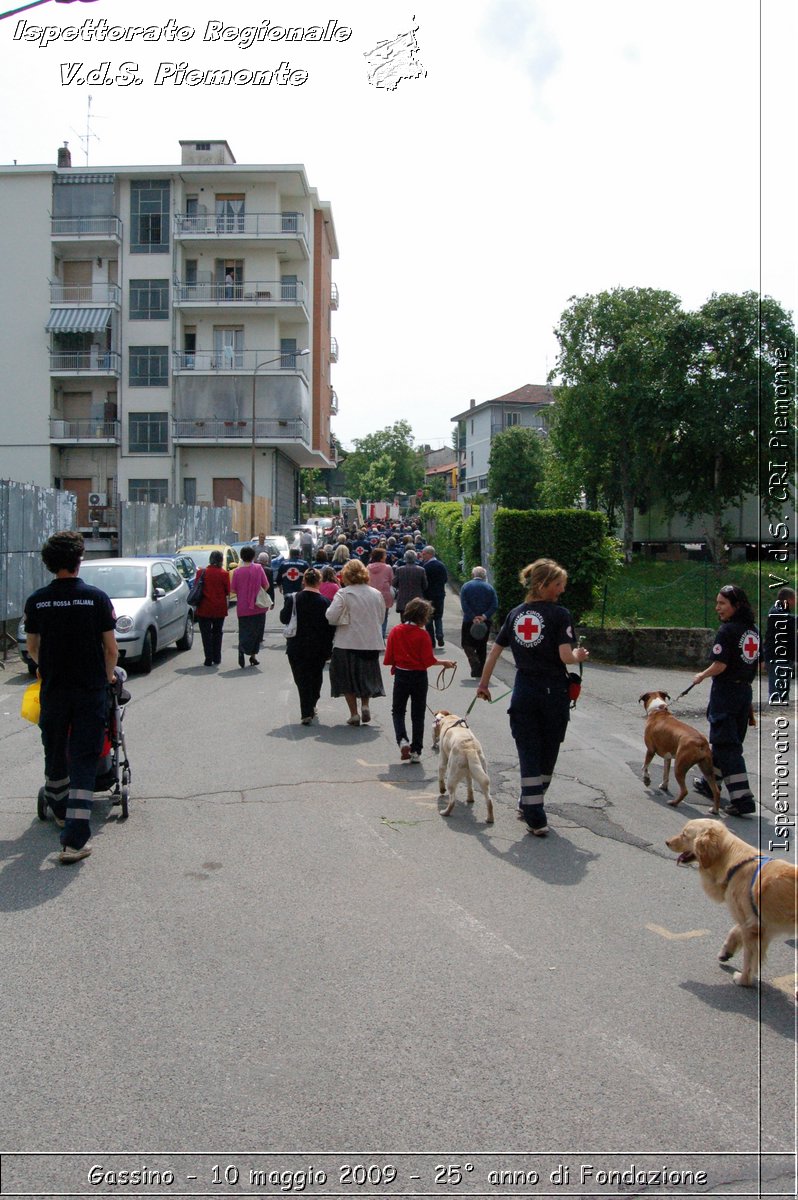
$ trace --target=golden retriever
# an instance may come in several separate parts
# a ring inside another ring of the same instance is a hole
[[[494,812],[486,761],[481,745],[464,719],[444,709],[434,714],[433,733],[433,749],[439,749],[440,755],[438,778],[440,795],[449,796],[449,803],[440,815],[449,817],[454,810],[456,789],[461,781],[465,780],[467,784],[467,800],[468,804],[474,803],[473,782],[477,784],[484,796],[487,808],[486,824],[494,823]]]
[[[796,897],[798,893],[798,867],[780,859],[770,859],[730,832],[724,825],[713,819],[695,819],[687,822],[679,834],[666,840],[666,845],[678,855],[678,863],[698,862],[701,883],[708,896],[719,903],[725,902],[736,922],[730,931],[718,956],[725,963],[742,945],[743,953],[742,969],[734,973],[734,983],[747,987],[755,983],[760,963],[764,961],[769,943],[777,933],[796,936]]]
[[[718,813],[720,806],[720,793],[715,777],[711,749],[707,738],[691,726],[678,720],[672,715],[668,706],[669,696],[665,691],[652,691],[641,694],[639,702],[643,704],[646,714],[644,740],[647,751],[643,767],[643,782],[646,787],[650,785],[649,767],[654,756],[659,754],[663,759],[663,775],[661,790],[668,791],[671,760],[674,766],[674,775],[679,788],[679,794],[667,802],[672,806],[678,806],[688,793],[685,778],[688,769],[697,765],[712,792],[714,813]]]

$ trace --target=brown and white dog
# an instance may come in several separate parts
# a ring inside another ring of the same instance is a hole
[[[664,761],[661,789],[666,792],[668,788],[671,760],[673,760],[675,779],[679,786],[679,794],[667,802],[672,806],[678,806],[689,791],[685,783],[686,771],[697,765],[712,792],[713,800],[713,812],[718,813],[720,806],[720,793],[715,777],[711,749],[707,738],[693,727],[675,718],[668,708],[669,694],[663,691],[653,691],[641,694],[639,701],[645,707],[646,717],[644,739],[647,753],[643,765],[643,781],[646,787],[650,784],[649,766],[654,756],[659,755]]]
[[[776,934],[781,933],[794,937],[796,933],[796,897],[798,893],[798,867],[781,859],[771,859],[758,853],[755,848],[732,833],[720,822],[704,818],[689,821],[678,835],[666,840],[666,845],[678,855],[677,863],[698,862],[701,883],[708,896],[719,903],[725,902],[736,922],[730,931],[718,956],[721,962],[727,962],[742,944],[743,952],[742,969],[733,975],[734,983],[750,987],[756,980],[759,963],[764,961],[768,945]]]
[[[487,808],[486,824],[492,824],[495,819],[485,756],[478,740],[463,718],[444,710],[440,710],[434,714],[433,731],[433,748],[440,751],[438,778],[440,795],[449,796],[449,801],[441,816],[450,816],[454,809],[456,789],[461,781],[465,780],[467,784],[467,803],[474,803],[473,787],[474,781],[483,793]]]

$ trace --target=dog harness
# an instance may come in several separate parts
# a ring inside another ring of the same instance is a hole
[[[748,864],[754,862],[759,862],[751,880],[749,891],[749,896],[752,908],[758,921],[760,917],[758,908],[754,899],[754,887],[759,874],[763,867],[765,865],[772,860],[770,856],[766,856],[761,855],[754,855],[742,860],[730,869],[724,881],[724,887],[726,887],[734,875],[739,869]]]

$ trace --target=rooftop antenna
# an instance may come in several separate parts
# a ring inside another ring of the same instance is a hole
[[[87,97],[86,131],[84,135],[80,133],[72,127],[72,130],[82,143],[86,161],[85,164],[88,168],[89,162],[89,157],[90,143],[92,139],[100,141],[99,136],[92,132],[91,125],[92,120],[103,119],[93,115],[91,111],[92,101],[92,97],[90,93]]]

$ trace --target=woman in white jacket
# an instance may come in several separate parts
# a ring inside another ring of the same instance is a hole
[[[344,567],[340,576],[341,587],[334,597],[326,613],[327,620],[336,627],[330,669],[331,693],[333,697],[345,696],[349,710],[348,725],[358,725],[371,721],[369,702],[372,697],[385,695],[380,668],[380,656],[384,648],[382,625],[385,614],[385,605],[381,593],[369,585],[368,570],[359,559],[351,559]],[[358,696],[362,707],[358,713]]]

